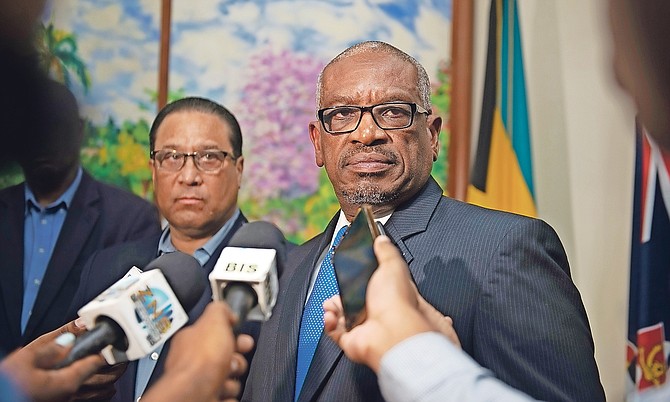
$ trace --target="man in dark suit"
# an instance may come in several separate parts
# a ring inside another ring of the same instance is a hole
[[[595,361],[593,343],[587,317],[578,292],[571,279],[566,255],[556,234],[545,222],[461,203],[442,195],[442,190],[430,175],[432,163],[437,158],[441,118],[430,113],[430,86],[426,72],[418,62],[400,50],[381,42],[367,42],[351,47],[330,62],[321,73],[317,87],[318,120],[309,124],[317,165],[325,168],[342,208],[323,233],[291,252],[280,282],[280,293],[273,316],[262,329],[243,399],[259,401],[382,401],[374,372],[347,359],[338,346],[323,334],[323,309],[320,326],[315,327],[310,308],[313,298],[333,296],[322,290],[322,283],[332,269],[328,249],[336,240],[333,235],[350,222],[361,204],[371,204],[377,218],[403,254],[421,295],[441,313],[452,317],[464,351],[507,383],[541,400],[590,401],[605,400]],[[307,348],[315,343],[313,356]],[[305,323],[312,325],[306,332]]]
[[[83,271],[80,288],[73,301],[69,319],[75,319],[77,310],[123,276],[134,266],[142,268],[159,255],[177,250],[193,255],[208,273],[212,270],[221,252],[233,235],[247,220],[237,206],[238,191],[241,183],[244,164],[242,153],[242,135],[236,118],[224,107],[210,100],[192,97],[179,100],[168,105],[159,112],[150,130],[151,164],[156,203],[168,225],[162,233],[139,241],[119,245],[94,254]],[[169,341],[164,347],[138,362],[131,362],[116,383],[115,401],[135,401],[162,373],[165,359],[169,346]],[[196,306],[188,312],[192,321],[199,317],[213,297],[209,285]],[[258,327],[251,324],[242,330],[248,333],[258,331]],[[105,266],[104,270],[95,267]]]
[[[150,203],[130,193],[96,181],[81,168],[79,156],[83,137],[83,131],[75,98],[66,87],[53,81],[45,83],[43,96],[37,98],[33,111],[43,132],[13,133],[28,138],[16,151],[26,182],[0,191],[0,295],[0,349],[9,352],[28,343],[42,334],[59,327],[65,319],[66,311],[79,284],[79,279],[83,266],[92,253],[105,247],[159,233],[160,229],[157,211]]]

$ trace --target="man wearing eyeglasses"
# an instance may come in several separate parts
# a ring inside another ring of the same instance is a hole
[[[335,343],[323,334],[323,301],[337,292],[330,255],[331,244],[338,244],[341,230],[351,222],[361,204],[372,204],[376,220],[383,222],[385,231],[402,253],[420,294],[443,314],[451,317],[464,351],[506,383],[538,399],[556,401],[603,401],[604,395],[595,361],[592,337],[580,296],[572,281],[565,252],[555,232],[543,221],[473,206],[446,197],[429,172],[438,154],[438,134],[443,121],[431,112],[429,79],[423,67],[412,57],[384,42],[363,42],[345,50],[324,68],[317,82],[317,119],[308,125],[317,165],[325,168],[341,207],[323,233],[290,252],[280,283],[281,290],[273,316],[263,326],[242,400],[265,401],[383,401],[373,370],[349,360]]]
[[[126,273],[132,266],[143,267],[159,255],[177,250],[193,255],[208,273],[212,270],[221,252],[232,236],[247,220],[237,206],[238,191],[241,184],[244,162],[241,131],[236,118],[224,107],[208,99],[192,97],[178,100],[164,107],[158,114],[150,130],[150,161],[156,203],[167,224],[161,235],[141,241],[121,245],[95,254],[82,274],[82,284],[71,307],[71,318],[75,318],[77,309],[94,298]],[[169,342],[165,346],[138,362],[131,362],[116,383],[114,401],[135,401],[162,373]],[[90,382],[91,392],[99,397],[110,391],[109,381],[114,380],[118,373],[105,379],[102,374]],[[199,317],[213,295],[208,287],[199,302],[188,314],[192,321]],[[240,384],[236,381],[230,381],[230,395],[237,395]],[[241,332],[257,332],[257,327],[249,325]],[[79,394],[79,398],[91,397],[84,388]],[[102,382],[103,387],[98,387],[98,381]]]

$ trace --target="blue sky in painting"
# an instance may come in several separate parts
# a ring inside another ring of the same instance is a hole
[[[188,94],[206,96],[234,107],[239,100],[243,81],[240,77],[247,69],[250,56],[269,49],[277,51],[289,50],[299,54],[308,54],[324,63],[349,45],[362,40],[373,39],[383,40],[395,45],[418,58],[430,73],[434,72],[439,61],[449,57],[452,0],[173,0],[170,89],[183,89]],[[56,0],[49,7],[46,18],[51,19],[56,27],[76,34],[81,56],[87,64],[92,80],[91,90],[86,94],[78,87],[73,88],[88,115],[96,122],[104,122],[110,115],[118,120],[143,118],[151,120],[155,111],[142,109],[137,105],[150,103],[147,92],[156,90],[158,58],[159,14],[160,1],[154,0]]]

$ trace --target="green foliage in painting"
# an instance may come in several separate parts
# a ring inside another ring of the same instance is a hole
[[[148,96],[149,102],[140,102],[138,107],[142,110],[151,111],[156,111],[156,106],[158,99],[158,91],[150,89],[145,89],[144,93]],[[168,91],[167,98],[167,103],[170,103],[179,99],[181,99],[187,96],[184,89],[179,89],[175,91]]]
[[[91,85],[91,80],[85,64],[78,53],[78,47],[75,34],[60,29],[56,29],[52,23],[45,25],[43,23],[38,26],[38,31],[36,37],[36,46],[42,68],[53,78],[69,87],[73,86],[73,76],[83,87],[85,91],[88,91]]]
[[[136,122],[126,120],[118,126],[111,117],[105,126],[96,127],[88,122],[86,126],[86,142],[82,152],[82,164],[93,176],[106,182],[128,189],[134,193],[148,199],[152,199],[151,182],[151,171],[148,164],[149,156],[149,124],[144,118]]]
[[[448,166],[449,132],[447,124],[450,110],[451,74],[450,67],[447,62],[443,61],[438,65],[437,81],[433,83],[433,90],[431,96],[431,100],[433,113],[439,114],[442,118],[442,129],[439,136],[439,142],[440,140],[438,159],[433,165],[432,174],[441,186],[446,190]]]

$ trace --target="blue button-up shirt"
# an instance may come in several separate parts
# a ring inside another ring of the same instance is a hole
[[[26,182],[25,187],[24,243],[23,290],[23,301],[21,319],[21,329],[23,334],[31,314],[38,293],[48,265],[74,195],[80,184],[82,176],[82,170],[80,167],[73,182],[59,198],[45,207],[41,206]]]
[[[195,251],[193,257],[203,266],[208,262],[216,249],[227,235],[238,218],[241,210],[237,209],[232,216],[217,233],[202,246]],[[135,400],[139,399],[145,390],[160,354],[162,351],[162,344],[154,352],[138,361],[135,388]],[[171,240],[169,225],[163,232],[159,241],[158,254],[160,255],[172,252],[178,251],[174,246]]]

